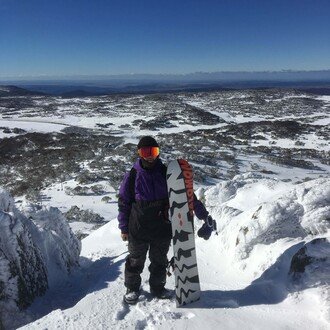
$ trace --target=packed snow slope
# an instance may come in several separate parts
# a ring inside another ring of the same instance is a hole
[[[208,241],[196,237],[197,253],[202,293],[201,300],[181,308],[176,308],[175,301],[153,299],[149,292],[147,266],[143,272],[142,293],[136,306],[125,306],[122,301],[124,291],[123,274],[127,245],[121,241],[115,218],[82,240],[81,267],[69,279],[52,288],[28,309],[27,316],[37,321],[24,325],[22,329],[247,329],[330,329],[329,292],[330,270],[330,239],[329,230],[330,208],[330,178],[320,178],[301,183],[285,182],[253,173],[245,173],[206,189],[200,188],[197,192],[218,224],[218,234],[213,234]],[[172,276],[168,278],[167,287],[173,290],[175,281]],[[202,224],[196,221],[196,229]]]

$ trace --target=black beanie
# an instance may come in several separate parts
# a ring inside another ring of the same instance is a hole
[[[158,143],[156,141],[153,137],[149,136],[145,136],[141,138],[137,146],[138,148],[139,149],[143,147],[159,147]]]

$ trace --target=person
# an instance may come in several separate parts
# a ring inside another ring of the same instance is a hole
[[[169,204],[166,176],[166,168],[159,156],[159,146],[156,140],[150,136],[143,136],[137,146],[139,157],[130,171],[125,174],[119,190],[118,207],[119,211],[118,215],[119,227],[123,241],[128,241],[128,250],[129,254],[126,259],[124,277],[124,284],[127,290],[124,296],[124,301],[129,304],[135,304],[139,298],[141,282],[141,274],[144,268],[147,252],[149,251],[150,264],[149,269],[150,274],[149,281],[150,291],[153,296],[162,299],[167,299],[171,296],[170,291],[165,288],[166,278],[166,270],[168,263],[167,255],[171,241],[172,235],[171,225],[168,214]],[[208,239],[214,229],[214,222],[202,202],[194,196],[194,212],[197,217],[206,221],[198,232],[198,236]]]

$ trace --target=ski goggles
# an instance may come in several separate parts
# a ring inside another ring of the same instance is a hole
[[[159,147],[143,147],[139,149],[138,148],[138,153],[140,157],[144,158],[148,158],[150,157],[155,158],[159,156],[160,150],[159,152]]]

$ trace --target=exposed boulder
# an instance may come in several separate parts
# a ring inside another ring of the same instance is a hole
[[[292,257],[289,274],[291,275],[295,285],[303,286],[303,288],[310,287],[316,287],[322,285],[328,285],[330,281],[330,240],[327,238],[317,238],[307,243]]]

